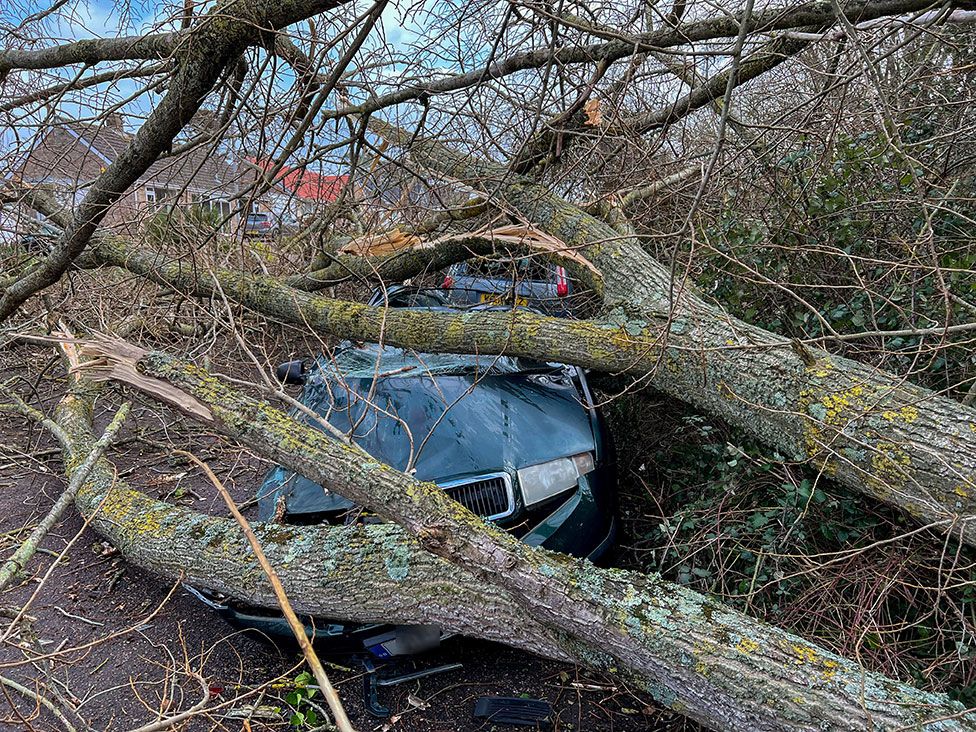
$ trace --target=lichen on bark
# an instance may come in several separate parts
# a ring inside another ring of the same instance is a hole
[[[927,693],[878,675],[783,630],[761,623],[703,596],[650,575],[598,568],[587,562],[528,547],[487,526],[436,488],[375,462],[367,469],[359,451],[294,421],[268,405],[245,396],[214,376],[158,352],[141,359],[141,375],[164,379],[204,403],[216,418],[211,427],[401,523],[356,527],[257,527],[270,556],[301,611],[345,619],[431,623],[625,676],[665,704],[712,727],[750,730],[886,728],[920,724],[931,718],[953,717],[940,723],[945,729],[976,729],[976,720],[960,715],[961,706],[940,695]],[[186,572],[190,579],[248,601],[269,604],[269,591],[244,547],[244,539],[229,522],[159,503],[115,481],[107,464],[79,495],[79,507],[136,562],[162,573]],[[58,420],[83,451],[91,441],[90,416],[81,400],[68,397],[58,410]]]

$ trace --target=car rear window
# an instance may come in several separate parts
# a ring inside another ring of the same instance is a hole
[[[478,259],[467,262],[467,275],[475,277],[524,281],[553,281],[555,277],[553,265],[534,257],[527,257],[516,260],[506,259]]]
[[[256,214],[249,214],[247,217],[247,223],[261,223],[267,221],[269,215],[265,213],[258,213]]]

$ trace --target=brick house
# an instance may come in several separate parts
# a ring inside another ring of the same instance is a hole
[[[171,206],[189,207],[194,205],[220,213],[231,229],[236,225],[234,210],[240,206],[232,200],[239,193],[238,170],[208,145],[200,145],[180,154],[156,161],[111,209],[104,220],[104,225],[115,230],[133,232],[160,208]],[[56,197],[68,205],[77,204],[95,179],[128,148],[133,136],[124,129],[120,116],[110,114],[102,124],[96,126],[60,117],[49,126],[26,156],[19,176],[28,185],[49,187]]]

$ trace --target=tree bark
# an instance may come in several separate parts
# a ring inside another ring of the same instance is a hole
[[[666,705],[716,729],[770,730],[895,728],[940,718],[948,729],[976,729],[976,717],[964,716],[961,705],[866,671],[854,663],[655,576],[597,568],[587,562],[527,546],[497,528],[486,525],[432,484],[420,483],[389,467],[364,458],[362,452],[293,420],[264,403],[245,396],[204,371],[157,352],[117,358],[118,345],[100,343],[92,350],[105,359],[93,372],[124,379],[153,396],[168,393],[167,400],[217,430],[404,525],[285,527],[267,524],[254,526],[296,606],[304,612],[356,620],[428,623],[627,676]],[[274,600],[236,524],[154,501],[118,483],[105,462],[79,493],[79,508],[136,563],[169,576],[183,570],[188,580],[254,602],[270,605]],[[92,444],[89,404],[77,388],[59,406],[56,418],[71,441],[65,456],[69,469]],[[174,398],[172,386],[186,394]]]
[[[37,70],[79,64],[90,66],[103,62],[129,60],[156,60],[167,57],[172,51],[178,36],[171,33],[100,39],[88,39],[42,49],[9,49],[0,51],[0,81],[11,71],[22,70]]]
[[[121,267],[187,294],[208,297],[223,294],[267,316],[325,334],[357,340],[373,340],[423,351],[498,353],[570,363],[594,369],[646,377],[659,389],[724,419],[792,459],[808,461],[842,484],[905,511],[919,521],[976,546],[976,411],[890,374],[809,346],[803,346],[739,320],[703,300],[687,286],[671,285],[670,272],[609,226],[532,184],[518,181],[502,192],[507,202],[587,256],[604,273],[605,305],[601,318],[577,321],[548,317],[526,311],[451,313],[385,309],[317,296],[285,286],[273,278],[226,270],[209,270],[144,249],[131,249],[118,239],[100,241],[92,248],[92,262]]]

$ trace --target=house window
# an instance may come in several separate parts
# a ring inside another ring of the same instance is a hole
[[[208,198],[200,194],[191,194],[191,203],[202,211],[208,213],[214,212],[222,218],[227,218],[231,212],[231,205],[228,201]]]
[[[155,186],[146,188],[146,199],[151,208],[157,208],[166,205],[171,206],[178,201],[178,191],[163,187]]]

